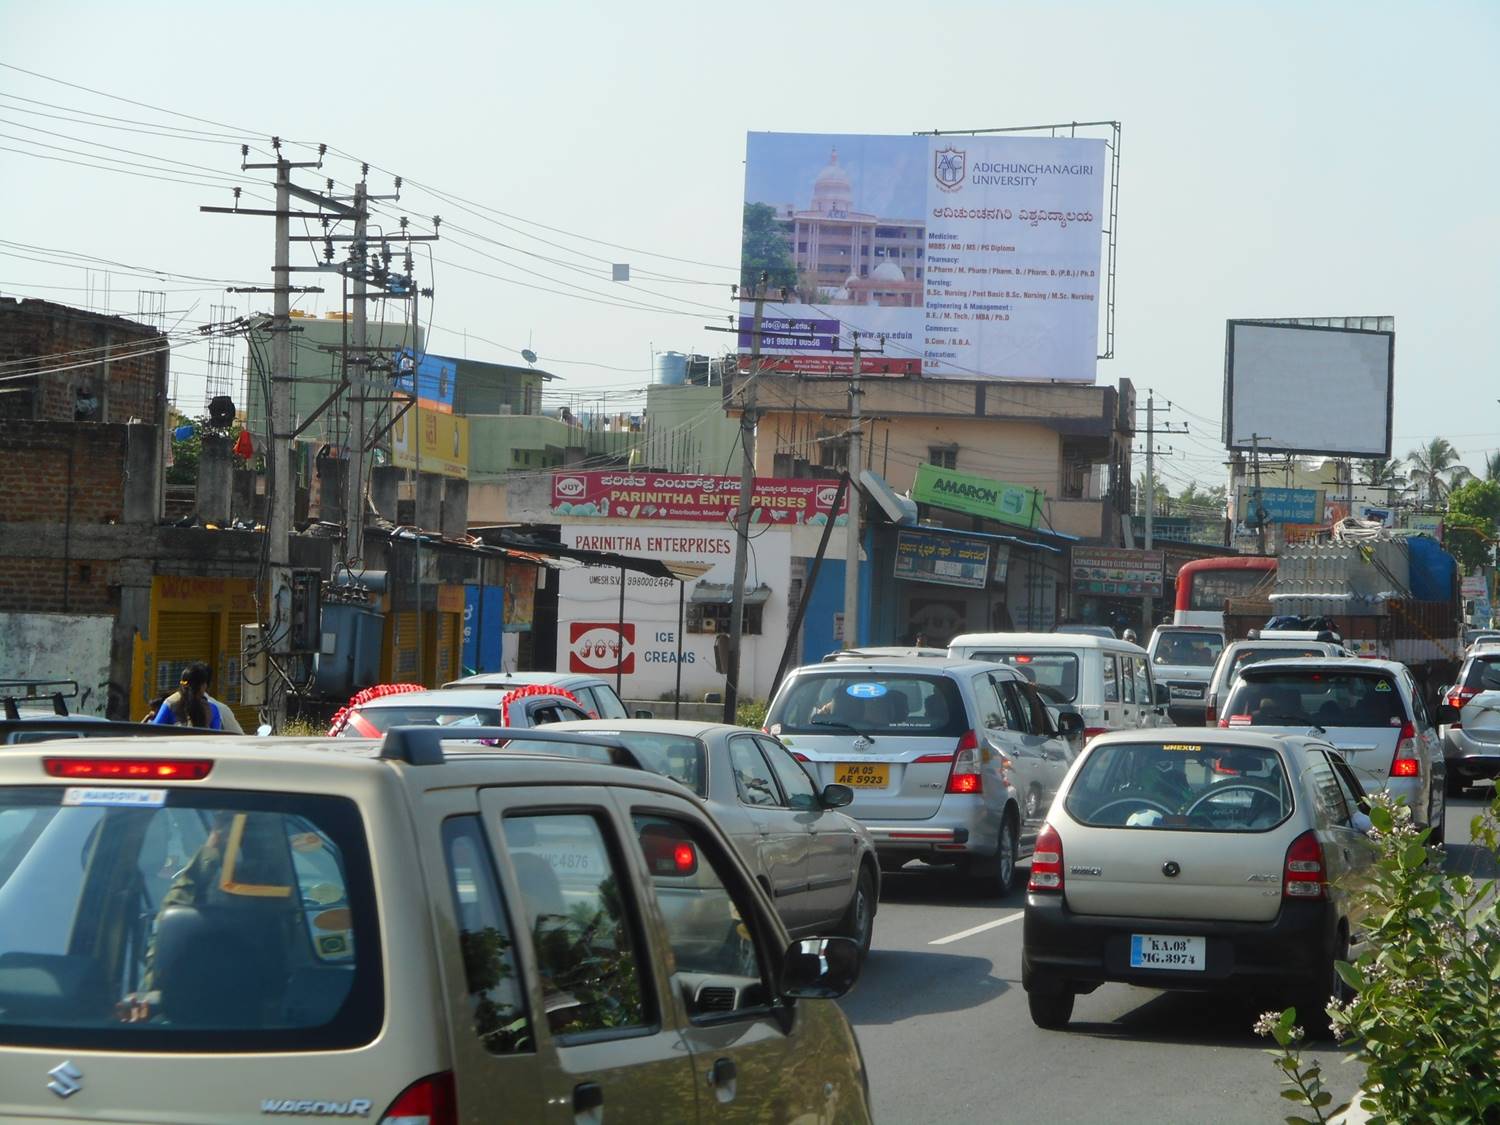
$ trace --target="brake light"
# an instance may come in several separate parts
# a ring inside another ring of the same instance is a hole
[[[1062,843],[1059,834],[1050,824],[1044,824],[1037,838],[1033,853],[1027,889],[1028,893],[1061,893],[1064,887]]]
[[[696,856],[693,846],[687,843],[681,843],[674,849],[673,860],[678,873],[689,874],[696,870],[697,863]]]
[[[973,730],[968,730],[960,737],[953,758],[953,762],[946,788],[947,794],[977,794],[983,791],[980,750],[977,733]]]
[[[1444,703],[1461,712],[1464,706],[1479,693],[1479,688],[1455,687],[1445,698]],[[1458,715],[1450,725],[1453,729],[1462,729],[1461,715]]]
[[[802,753],[795,751],[791,751],[793,757],[798,761],[804,763],[810,763],[810,760]]]
[[[1417,757],[1416,734],[1413,724],[1408,722],[1402,726],[1399,736],[1396,751],[1391,765],[1390,776],[1401,778],[1412,778],[1420,776],[1420,762]]]
[[[213,766],[212,761],[184,759],[156,759],[62,758],[49,757],[43,759],[44,770],[51,776],[68,779],[148,780],[200,780],[207,777]]]
[[[453,1073],[449,1071],[428,1076],[411,1084],[392,1102],[380,1119],[380,1125],[457,1125],[456,1094]]]
[[[1300,835],[1290,844],[1286,853],[1284,871],[1283,897],[1309,900],[1325,898],[1324,866],[1322,849],[1314,831],[1310,830]]]
[[[1217,714],[1216,694],[1211,693],[1208,697],[1205,712],[1205,725],[1216,724]]]

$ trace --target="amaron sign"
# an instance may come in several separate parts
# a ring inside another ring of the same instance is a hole
[[[636,628],[632,622],[571,622],[569,626],[569,671],[577,673],[613,674],[632,674],[635,669],[635,650]]]

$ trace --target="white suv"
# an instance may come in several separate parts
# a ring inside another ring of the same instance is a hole
[[[1082,734],[1082,720],[1076,715],[1051,712],[1033,684],[1011,667],[982,662],[913,659],[832,662],[798,668],[789,675],[770,704],[766,726],[810,771],[819,785],[844,784],[854,791],[854,801],[843,811],[868,827],[883,869],[896,870],[913,858],[932,864],[956,864],[966,873],[1004,895],[1014,887],[1017,860],[1030,852],[1044,815],[1073,757],[1068,738]]]

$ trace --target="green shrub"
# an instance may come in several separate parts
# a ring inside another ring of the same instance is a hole
[[[736,712],[736,723],[741,726],[759,729],[764,726],[769,702],[761,700],[745,700],[737,703]]]
[[[1405,806],[1395,806],[1383,795],[1372,798],[1370,812],[1379,859],[1353,894],[1368,944],[1353,963],[1340,962],[1337,971],[1354,993],[1349,1001],[1329,1003],[1328,1016],[1337,1037],[1352,1048],[1365,1073],[1361,1103],[1375,1125],[1418,1122],[1451,1123],[1500,1121],[1500,926],[1495,879],[1443,873],[1440,852],[1425,845],[1430,831],[1416,829]],[[1271,1052],[1289,1081],[1281,1096],[1316,1115],[1285,1120],[1323,1122],[1332,1097],[1322,1089],[1318,1065],[1302,1066],[1296,1009],[1262,1015],[1255,1030],[1275,1037],[1279,1049]],[[1500,798],[1498,794],[1488,811],[1471,822],[1471,839],[1492,861],[1500,859]]]
[[[305,717],[288,718],[276,733],[280,735],[289,736],[320,737],[328,734],[329,727],[327,722],[317,722]]]

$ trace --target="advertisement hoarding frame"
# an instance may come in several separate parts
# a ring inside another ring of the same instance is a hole
[[[1225,448],[1230,451],[1269,453],[1287,453],[1369,459],[1391,457],[1393,434],[1394,392],[1394,330],[1356,328],[1301,323],[1285,320],[1241,318],[1226,320],[1225,366],[1222,435]],[[1251,434],[1235,434],[1234,393],[1235,329],[1241,326],[1271,328],[1289,331],[1328,332],[1350,335],[1383,336],[1387,338],[1387,354],[1384,452],[1340,448],[1291,445],[1278,440],[1276,435],[1260,435],[1257,442]]]

